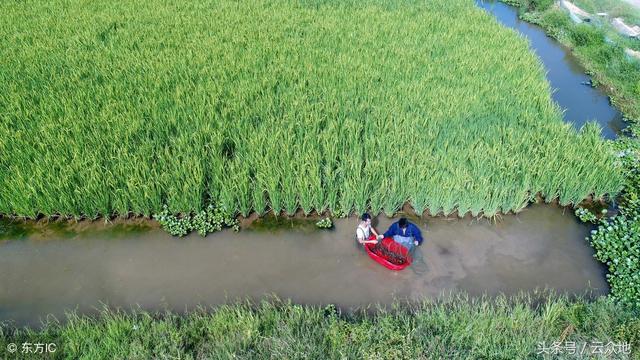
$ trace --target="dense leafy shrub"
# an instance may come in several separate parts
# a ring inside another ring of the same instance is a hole
[[[550,9],[550,10],[541,15],[541,25],[545,27],[550,35],[555,38],[558,39],[562,37],[572,25],[571,19],[566,13],[559,9]]]
[[[521,14],[534,11],[539,12],[545,11],[545,10],[549,9],[554,2],[554,0],[508,0],[504,3],[515,6],[519,6]]]
[[[579,24],[571,29],[571,38],[573,42],[576,46],[587,46],[598,45],[604,43],[604,35],[602,31],[592,26],[585,24]]]
[[[529,0],[530,2],[530,7],[535,10],[539,11],[543,11],[549,9],[554,2],[554,0]]]
[[[602,64],[609,67],[613,67],[618,71],[622,72],[624,67],[630,63],[624,58],[623,53],[623,49],[619,46],[608,44],[603,44],[603,45],[595,47],[597,51],[593,52],[592,58]]]

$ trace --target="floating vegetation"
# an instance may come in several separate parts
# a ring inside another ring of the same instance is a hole
[[[222,230],[225,227],[232,227],[235,231],[239,231],[239,225],[237,220],[233,217],[233,213],[228,211],[222,207],[210,205],[205,209],[193,215],[189,214],[184,216],[179,216],[171,213],[165,204],[161,213],[154,215],[154,219],[156,219],[166,231],[172,235],[181,237],[186,235],[195,230],[201,235],[205,236],[210,233]]]
[[[636,208],[634,212],[616,216],[611,219],[603,221],[597,230],[592,231],[590,242],[596,251],[595,258],[607,265],[609,272],[606,276],[611,288],[611,296],[616,299],[626,304],[633,305],[640,310],[640,211]]]
[[[333,223],[331,219],[327,217],[322,219],[315,223],[318,228],[325,229],[329,229],[333,227]]]
[[[0,1],[0,170],[0,213],[31,216],[42,215],[151,214],[162,212],[163,203],[176,213],[190,214],[211,200],[225,209],[247,216],[251,212],[320,213],[395,212],[408,201],[417,213],[449,214],[453,212],[492,215],[522,208],[538,194],[565,205],[619,191],[622,182],[607,144],[600,139],[596,124],[578,132],[561,121],[561,111],[553,101],[542,65],[522,38],[499,24],[469,0],[431,1],[362,0],[358,1],[225,0],[120,2],[71,0],[62,7],[52,0],[34,2]],[[206,218],[182,219],[159,215],[173,232],[184,235],[191,227],[204,233],[214,228]]]
[[[618,214],[610,218],[605,217],[595,220],[595,214],[585,215],[585,210],[577,209],[580,213],[579,217],[584,221],[589,221],[597,224],[598,228],[592,231],[588,239],[596,252],[595,258],[608,266],[607,280],[611,289],[611,297],[627,305],[640,309],[640,143],[634,138],[623,138],[615,142],[619,149],[620,158],[626,171],[625,185],[624,190],[619,198]],[[631,125],[635,128],[636,124]]]
[[[575,215],[583,222],[596,223],[598,218],[597,217],[594,213],[585,208],[581,207],[580,207],[575,210]]]

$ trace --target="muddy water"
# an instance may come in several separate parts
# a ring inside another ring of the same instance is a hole
[[[625,126],[622,115],[618,110],[611,106],[609,99],[602,91],[589,85],[591,78],[585,74],[585,70],[566,47],[546,35],[543,29],[537,26],[518,19],[518,10],[514,7],[496,1],[476,0],[477,5],[495,16],[499,22],[508,27],[516,30],[528,39],[532,50],[538,55],[547,70],[547,78],[554,90],[553,98],[564,111],[564,119],[579,128],[589,121],[596,121],[602,128],[602,137],[613,140]]]
[[[419,299],[426,296],[437,296],[445,292],[463,290],[474,295],[508,293],[547,287],[570,293],[582,293],[588,288],[599,294],[607,291],[603,268],[592,258],[593,253],[584,238],[589,230],[560,208],[536,205],[517,215],[506,216],[496,223],[468,218],[455,220],[433,219],[418,223],[424,231],[425,243],[418,251],[416,264],[401,272],[392,272],[373,262],[352,238],[357,219],[341,219],[332,231],[320,231],[309,225],[281,231],[244,229],[238,233],[226,231],[203,238],[195,235],[180,239],[171,237],[156,227],[129,235],[118,228],[114,234],[103,228],[96,232],[89,228],[78,234],[67,231],[58,236],[50,234],[43,241],[36,230],[21,240],[3,241],[0,247],[0,320],[15,320],[17,324],[38,325],[46,313],[61,317],[65,309],[75,309],[90,314],[101,302],[125,308],[137,305],[150,310],[166,308],[181,311],[199,304],[212,305],[247,297],[255,299],[271,294],[305,304],[336,304],[345,309],[377,303],[389,303],[396,299]],[[376,221],[379,228],[385,230],[392,221],[382,217]]]

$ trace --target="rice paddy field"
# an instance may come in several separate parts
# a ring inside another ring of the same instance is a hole
[[[27,216],[46,215],[153,214],[167,204],[173,212],[192,212],[212,201],[245,215],[251,212],[311,210],[394,212],[408,201],[416,211],[448,214],[452,212],[492,215],[521,209],[537,195],[565,204],[619,192],[623,180],[609,145],[601,140],[595,124],[578,131],[561,121],[561,110],[552,102],[543,67],[522,37],[502,26],[468,0],[433,1],[425,0],[256,0],[140,1],[29,0],[0,2],[0,152],[0,213]]]

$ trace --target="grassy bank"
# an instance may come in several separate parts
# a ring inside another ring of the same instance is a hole
[[[204,0],[173,3],[155,0],[147,2],[69,1],[62,3],[47,1],[0,2],[0,146],[0,213],[24,215],[160,213],[165,202],[172,213],[200,210],[210,201],[243,214],[271,209],[292,214],[296,209],[344,212],[383,209],[391,214],[409,200],[418,213],[483,212],[488,215],[520,209],[538,193],[550,200],[558,197],[562,204],[576,203],[593,194],[597,197],[618,191],[622,182],[607,145],[600,141],[596,127],[588,127],[580,134],[562,121],[560,111],[551,99],[543,67],[522,38],[504,28],[468,0],[438,1],[371,1],[291,0],[241,2]]]
[[[92,359],[227,359],[231,358],[250,359],[417,359],[422,358],[471,359],[542,359],[540,342],[550,347],[553,342],[561,343],[563,358],[579,358],[569,354],[564,345],[573,343],[579,352],[586,343],[585,355],[594,350],[594,346],[609,344],[630,344],[631,354],[618,353],[607,358],[640,359],[640,320],[632,313],[602,298],[594,302],[554,297],[523,296],[510,298],[472,300],[458,296],[437,303],[431,302],[409,307],[400,306],[371,313],[341,314],[332,307],[321,308],[266,302],[256,307],[245,305],[222,306],[209,312],[197,311],[181,315],[173,313],[152,314],[141,312],[130,314],[108,311],[95,318],[71,316],[64,325],[51,323],[40,330],[17,330],[3,327],[0,336],[0,349],[4,350],[9,343],[40,342],[57,344],[58,349],[51,358]],[[18,354],[11,358],[23,358]]]

